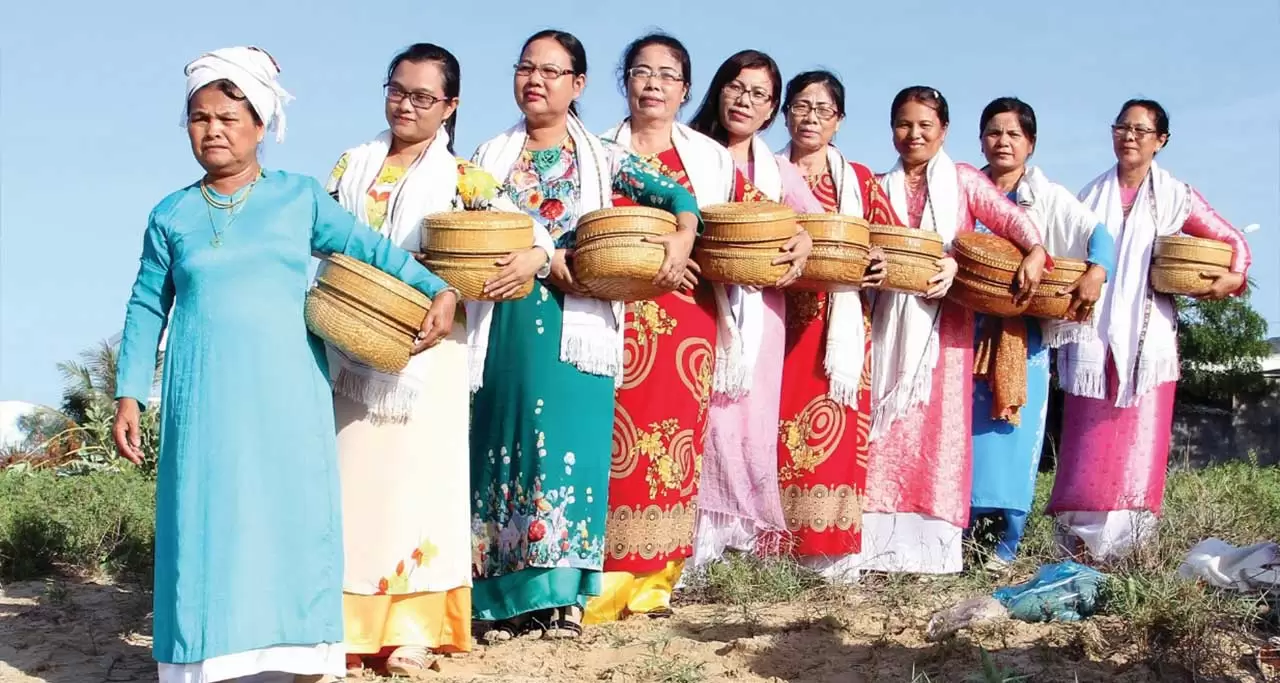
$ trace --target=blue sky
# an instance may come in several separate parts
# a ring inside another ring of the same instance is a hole
[[[434,41],[456,52],[464,68],[457,150],[463,155],[515,121],[510,70],[523,40],[538,28],[557,27],[575,32],[587,46],[590,66],[583,118],[599,132],[625,114],[615,74],[625,43],[652,28],[660,27],[684,40],[693,54],[695,105],[719,62],[737,50],[754,47],[772,53],[787,77],[815,66],[833,69],[846,81],[850,113],[837,140],[847,155],[884,171],[894,160],[886,111],[895,92],[906,85],[931,84],[949,97],[953,120],[947,146],[953,158],[978,162],[977,117],[987,100],[1016,94],[1035,106],[1041,138],[1035,160],[1052,178],[1076,190],[1113,163],[1108,126],[1122,101],[1135,95],[1157,98],[1171,111],[1173,137],[1161,161],[1239,227],[1259,222],[1263,229],[1248,236],[1254,252],[1255,305],[1280,335],[1280,81],[1274,74],[1280,59],[1280,2],[1233,2],[1231,12],[1210,11],[1205,3],[1175,0],[1165,2],[965,3],[943,0],[889,3],[818,0],[808,3],[651,0],[646,2],[376,2],[222,0],[211,3],[11,2],[0,31],[0,398],[57,403],[60,382],[54,364],[119,331],[150,207],[200,174],[178,125],[183,97],[183,65],[206,49],[251,43],[268,49],[283,66],[282,82],[294,95],[286,144],[266,148],[265,165],[323,177],[342,150],[374,136],[383,127],[380,89],[387,61],[402,47],[417,41]],[[785,132],[777,124],[767,139],[780,146]]]

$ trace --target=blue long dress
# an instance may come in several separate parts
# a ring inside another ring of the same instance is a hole
[[[1029,510],[1034,499],[1035,486],[1044,439],[1050,384],[1050,348],[1043,343],[1043,334],[1038,320],[1024,317],[1027,328],[1027,399],[1020,411],[1021,418],[1019,426],[991,418],[993,396],[986,380],[974,378],[972,425],[973,453],[971,515],[974,519],[996,515],[1003,518],[995,550],[996,556],[1006,562],[1012,562],[1024,533]],[[1103,267],[1109,274],[1112,270],[1114,244],[1105,226],[1097,226],[1091,234],[1088,244],[1088,261]],[[978,315],[975,327],[975,346],[980,338],[984,316]],[[1014,191],[1008,195],[1011,201],[1018,202]]]
[[[308,177],[275,171],[264,173],[232,222],[223,210],[209,207],[196,184],[169,195],[153,209],[145,235],[140,268],[128,306],[118,370],[118,396],[135,398],[144,406],[154,380],[155,356],[166,317],[171,312],[163,372],[162,421],[158,471],[154,611],[154,656],[162,665],[189,664],[265,648],[342,643],[342,530],[333,409],[323,345],[305,328],[304,307],[311,255],[339,252],[369,263],[432,296],[445,284],[389,241],[363,226]]]

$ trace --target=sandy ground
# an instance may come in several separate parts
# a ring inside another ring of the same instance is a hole
[[[940,644],[925,643],[922,634],[933,606],[926,589],[914,605],[891,608],[853,592],[837,600],[794,603],[757,608],[698,605],[680,606],[675,617],[664,620],[635,619],[590,629],[575,643],[526,639],[439,661],[439,669],[422,680],[509,683],[605,681],[611,683],[653,682],[668,683],[795,681],[856,683],[863,681],[965,681],[981,672],[981,651],[985,648],[1008,675],[1039,682],[1258,681],[1265,680],[1244,644],[1224,644],[1223,661],[1240,663],[1233,672],[1211,678],[1197,678],[1157,662],[1135,661],[1107,643],[1125,625],[1102,617],[1077,625],[1034,625],[1007,621],[990,624]],[[155,668],[150,656],[150,595],[139,588],[94,581],[55,580],[9,584],[0,589],[0,683],[87,683],[155,680]]]

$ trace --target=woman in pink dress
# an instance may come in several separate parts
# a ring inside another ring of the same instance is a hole
[[[1171,296],[1154,293],[1148,283],[1151,254],[1156,237],[1182,233],[1229,243],[1235,252],[1229,273],[1214,276],[1209,298],[1218,299],[1244,292],[1251,253],[1244,237],[1208,205],[1197,191],[1168,173],[1154,161],[1169,139],[1169,117],[1161,105],[1149,100],[1126,101],[1111,129],[1117,164],[1086,186],[1079,197],[1104,223],[1116,241],[1116,270],[1078,341],[1061,347],[1058,358],[1059,381],[1065,392],[1063,440],[1055,485],[1048,512],[1057,516],[1060,543],[1069,554],[1085,550],[1099,561],[1122,556],[1152,533],[1161,510],[1179,365],[1176,338],[1176,314]]]
[[[744,319],[743,332],[755,331],[758,347],[750,390],[736,398],[716,393],[711,401],[696,524],[693,567],[698,568],[721,558],[727,549],[775,554],[780,551],[786,528],[778,487],[777,436],[785,338],[783,289],[727,287],[757,318],[755,325]],[[690,127],[727,147],[738,170],[771,201],[784,203],[801,213],[822,213],[822,208],[793,164],[776,158],[760,135],[776,120],[782,93],[782,77],[774,59],[757,50],[744,50],[729,57],[717,70]],[[806,233],[797,249],[806,257],[811,244]]]
[[[971,434],[974,317],[970,311],[944,299],[958,268],[950,256],[938,260],[939,270],[926,297],[886,291],[877,292],[873,310],[872,427],[860,568],[864,570],[930,574],[953,573],[962,570],[962,532],[968,523],[972,445]],[[1038,282],[1048,259],[1035,224],[975,167],[952,161],[942,149],[949,123],[948,103],[936,89],[916,85],[899,92],[891,107],[891,124],[900,162],[880,179],[896,215],[906,220],[909,227],[936,231],[948,246],[957,235],[973,231],[978,220],[994,233],[1014,242],[1027,254],[1017,272],[1019,291],[1030,292]]]

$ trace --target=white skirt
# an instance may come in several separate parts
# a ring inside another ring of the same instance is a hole
[[[342,679],[346,674],[346,651],[343,643],[324,643],[310,646],[276,646],[215,657],[193,664],[158,664],[158,683],[212,683],[245,679],[242,683],[292,683],[294,675],[331,675]]]

